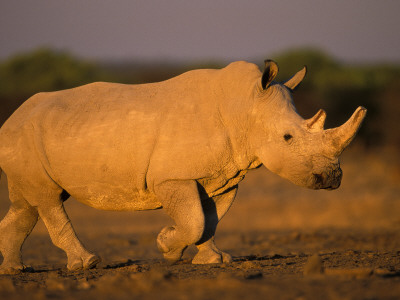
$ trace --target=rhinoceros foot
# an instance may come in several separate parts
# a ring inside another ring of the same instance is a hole
[[[24,266],[23,265],[7,266],[3,266],[3,264],[0,268],[0,275],[14,275],[19,274],[24,270]]]
[[[211,245],[198,246],[199,250],[199,251],[195,256],[192,261],[192,264],[202,264],[223,263],[228,263],[232,262],[232,258],[230,254],[224,252],[218,249],[212,241]]]
[[[160,252],[162,252],[164,257],[168,262],[172,264],[180,260],[183,254],[183,252],[187,246],[185,245],[180,245],[180,243],[174,243],[174,239],[176,231],[173,225],[172,227],[164,227],[159,234],[157,238],[157,246]]]
[[[74,271],[84,269],[90,269],[96,267],[96,266],[100,261],[101,263],[101,258],[91,253],[88,257],[84,258],[77,258],[69,260],[67,267],[69,271]]]
[[[164,253],[163,254],[164,259],[166,260],[168,264],[174,264],[180,260],[183,254],[183,250],[186,248],[182,249],[175,249],[168,252]]]

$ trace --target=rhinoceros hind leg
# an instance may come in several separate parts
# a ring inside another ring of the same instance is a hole
[[[38,220],[38,214],[35,208],[29,205],[23,197],[13,189],[10,179],[9,181],[9,191],[10,199],[12,203],[8,212],[4,218],[0,223],[0,251],[3,256],[3,261],[0,267],[0,274],[19,274],[24,268],[21,256],[21,248],[26,238],[31,232]]]
[[[93,254],[89,253],[89,255],[85,255],[85,257],[78,258],[74,259],[69,260],[67,266],[68,270],[73,271],[84,269],[91,269],[97,266],[97,264],[101,262],[101,258]]]
[[[175,221],[176,225],[163,228],[157,239],[158,248],[162,252],[165,259],[173,263],[179,260],[187,246],[195,243],[199,241],[203,235],[205,223],[203,211],[196,182],[190,180],[186,181],[170,181],[164,182],[156,186],[156,193],[168,215]]]
[[[42,198],[38,207],[38,211],[40,216],[43,220],[52,240],[53,244],[65,251],[68,259],[67,268],[72,271],[82,269],[89,269],[95,267],[100,262],[100,258],[86,250],[78,238],[66,213],[60,196],[62,191],[63,190],[58,190],[56,194],[50,195],[47,193],[46,197]]]

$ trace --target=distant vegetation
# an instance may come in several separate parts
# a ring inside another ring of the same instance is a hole
[[[327,127],[338,126],[348,118],[357,106],[361,105],[368,108],[368,115],[360,134],[360,140],[365,148],[370,149],[376,146],[394,146],[400,149],[400,132],[399,127],[400,105],[399,101],[400,87],[400,65],[352,65],[344,64],[327,54],[315,49],[297,49],[280,54],[273,58],[278,64],[280,68],[278,80],[285,80],[306,64],[309,72],[306,79],[294,97],[299,113],[306,118],[311,117],[320,107],[328,112]],[[41,91],[51,91],[69,88],[96,81],[109,81],[127,83],[139,83],[159,81],[172,77],[190,69],[199,68],[216,68],[223,67],[222,63],[217,62],[198,64],[166,62],[143,63],[138,61],[124,62],[89,62],[75,57],[67,53],[55,51],[48,49],[40,49],[34,52],[17,55],[0,63],[0,125],[24,101],[32,95]],[[262,68],[262,59],[260,59],[260,68]]]

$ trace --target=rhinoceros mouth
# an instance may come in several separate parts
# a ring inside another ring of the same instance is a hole
[[[338,184],[334,186],[323,187],[320,189],[329,190],[334,190],[338,188],[339,188],[341,183],[339,182]]]
[[[336,168],[326,172],[318,173],[314,173],[312,174],[313,178],[313,188],[316,189],[334,190],[340,187],[342,176],[342,172],[340,168]]]

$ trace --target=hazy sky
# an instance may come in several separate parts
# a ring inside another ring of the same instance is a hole
[[[80,56],[98,59],[185,59],[203,60],[222,59],[227,61],[243,59],[256,59],[263,58],[292,47],[316,46],[345,61],[400,61],[400,0],[394,0],[329,0],[244,0],[240,1],[200,0],[166,0],[162,1],[140,0],[39,0],[35,1],[17,0],[0,0],[0,60],[16,53],[27,51],[43,46],[66,50]]]

